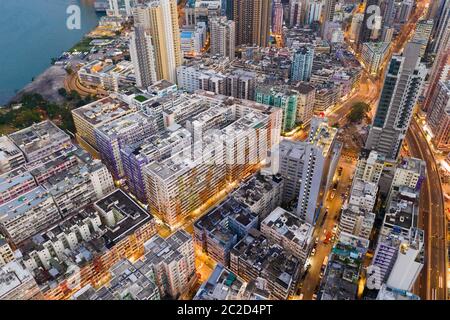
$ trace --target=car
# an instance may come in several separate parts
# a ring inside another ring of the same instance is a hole
[[[312,300],[317,300],[317,294],[313,294],[312,296]]]
[[[299,296],[299,300],[303,300],[304,295],[303,294],[302,292]]]
[[[315,244],[316,246],[319,242],[319,237],[316,237],[315,240]]]
[[[337,223],[333,228],[332,231],[334,234],[337,232],[338,227]]]
[[[313,248],[311,252],[311,256],[314,256],[316,252],[316,248]]]

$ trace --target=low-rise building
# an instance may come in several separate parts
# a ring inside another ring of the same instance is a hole
[[[61,216],[59,212],[58,208],[50,194],[41,186],[39,186],[0,206],[0,227],[3,233],[11,242],[16,244],[21,242],[61,220]]]
[[[305,263],[312,247],[313,226],[306,222],[302,222],[298,217],[287,211],[279,207],[278,207],[266,218],[261,223],[261,233],[272,243],[281,245],[287,252],[297,257],[301,266]]]
[[[209,278],[201,286],[192,300],[267,300],[271,294],[258,286],[258,282],[252,280],[249,284],[220,264],[217,264]]]
[[[12,261],[0,267],[0,300],[40,300],[44,298],[32,274],[22,265],[16,261]]]
[[[289,295],[293,294],[296,288],[300,274],[301,266],[298,258],[285,252],[283,248],[276,244],[272,244],[258,231],[253,229],[231,250],[230,265],[230,270],[247,282],[261,278],[266,282],[267,289],[270,293],[270,298],[275,299],[284,300],[288,299]]]
[[[23,167],[19,167],[0,176],[0,205],[4,203],[14,199],[19,196],[33,189],[37,186],[35,180],[31,174]]]

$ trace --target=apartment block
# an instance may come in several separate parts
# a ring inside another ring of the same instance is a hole
[[[231,250],[230,265],[230,270],[247,282],[261,278],[266,281],[267,289],[270,293],[270,299],[285,300],[294,293],[299,277],[301,267],[300,262],[296,257],[285,252],[282,247],[276,244],[270,244],[269,240],[257,230],[253,229]]]
[[[28,162],[33,162],[38,160],[60,150],[71,149],[72,147],[70,136],[56,126],[53,122],[47,120],[42,122],[34,124],[29,127],[13,133],[8,136],[22,152]]]
[[[23,241],[53,224],[61,220],[61,216],[59,210],[50,194],[41,186],[32,190],[0,206],[0,226],[3,233],[11,242],[17,244]]]
[[[145,243],[145,255],[142,260],[146,263],[153,265],[156,282],[159,288],[162,297],[170,297],[176,299],[182,294],[188,291],[197,280],[195,268],[195,264],[193,240],[191,236],[183,230],[179,230],[166,239],[156,236]]]
[[[126,146],[134,144],[155,134],[158,130],[158,120],[147,116],[141,112],[135,112],[137,113],[132,113],[113,121],[105,124],[95,129],[95,133],[98,149],[101,155],[102,160],[111,172],[115,179],[120,179],[124,177],[124,173],[120,150]]]
[[[37,185],[32,175],[22,167],[19,167],[1,175],[0,176],[0,205],[12,200],[21,195],[35,188]]]
[[[312,247],[313,226],[307,222],[303,222],[295,215],[279,207],[278,207],[267,217],[261,222],[261,232],[271,243],[281,245],[284,250],[298,258],[301,267],[305,263]]]
[[[258,215],[260,221],[264,220],[271,212],[281,205],[283,192],[284,180],[280,175],[265,175],[259,173],[240,185],[239,189],[234,192],[232,196],[235,199],[239,202],[246,205],[250,210]]]
[[[21,150],[6,136],[0,136],[0,174],[8,172],[11,170],[21,166],[21,165],[25,164],[25,158]]]
[[[123,117],[135,111],[134,107],[113,96],[110,96],[91,103],[79,108],[72,110],[72,114],[76,130],[77,138],[89,144],[93,148],[98,151],[97,141],[95,134],[95,129],[113,121]]]
[[[11,261],[0,268],[0,299],[5,300],[41,300],[43,297],[32,274],[17,261]]]

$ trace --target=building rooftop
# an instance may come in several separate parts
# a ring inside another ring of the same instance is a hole
[[[181,229],[169,236],[168,238],[164,239],[158,235],[155,236],[144,244],[145,249],[146,253],[143,261],[148,261],[149,264],[156,264],[163,263],[169,264],[174,261],[178,261],[183,259],[183,255],[178,249],[184,244],[188,242],[192,238],[187,232]]]
[[[283,180],[280,175],[269,176],[258,173],[246,182],[240,185],[239,189],[233,193],[233,197],[238,201],[249,206],[251,206],[260,200],[267,193],[280,184]]]
[[[289,212],[279,207],[278,207],[261,223],[273,229],[279,234],[283,236],[289,240],[295,242],[300,245],[305,246],[311,241],[313,231],[313,227],[309,223],[303,222],[296,216]]]
[[[21,153],[20,149],[14,144],[12,140],[11,140],[6,136],[0,136],[0,162],[1,162],[17,155]]]
[[[425,161],[415,158],[405,158],[403,159],[402,159],[397,168],[408,170],[420,175],[421,176],[425,176],[426,170],[426,165]]]
[[[321,300],[355,300],[358,289],[358,284],[363,258],[367,250],[370,241],[368,241],[342,232],[342,236],[339,241],[333,248],[329,257],[329,261],[326,267],[324,277],[321,286]]]
[[[53,122],[47,120],[42,122],[34,124],[26,128],[16,132],[9,135],[9,138],[27,155],[31,153],[35,152],[40,149],[47,147],[56,143],[70,143],[70,137],[63,131],[56,126]]]
[[[295,257],[286,253],[282,247],[278,245],[270,245],[267,239],[256,229],[251,229],[249,233],[239,242],[235,246],[232,250],[232,255],[236,256],[245,261],[259,272],[264,277],[269,277],[274,281],[278,283],[285,288],[289,288],[292,282],[297,280],[293,277],[296,277],[300,264],[299,260]]]
[[[325,157],[328,155],[338,131],[338,129],[329,126],[326,119],[314,117],[311,122],[311,127],[308,139],[308,142],[322,149],[323,154]]]
[[[40,185],[32,190],[4,204],[0,206],[0,222],[6,220],[10,220],[14,218],[27,212],[34,207],[48,200],[50,196],[48,192]]]
[[[91,124],[91,125],[96,126],[104,124],[114,120],[134,111],[134,109],[120,99],[110,96],[99,100],[79,108],[72,111],[72,113],[80,117]]]
[[[142,260],[139,260],[134,264],[125,259],[120,261],[110,269],[111,279],[108,283],[97,290],[92,289],[92,287],[87,288],[74,296],[74,299],[79,300],[140,300],[159,299],[159,291],[154,281],[155,280],[149,277],[152,276],[151,270],[151,266],[147,266]]]
[[[203,283],[194,298],[194,300],[231,300],[240,299],[246,287],[247,283],[245,282],[233,273],[220,264],[217,264],[215,268],[210,276],[207,281]]]
[[[96,209],[99,209],[101,214],[107,214],[113,210],[115,220],[113,225],[107,227],[107,230],[104,236],[106,240],[106,246],[109,248],[125,237],[133,233],[137,229],[143,225],[153,220],[153,217],[120,189],[114,191],[105,197],[97,201],[94,205]]]
[[[420,297],[410,292],[393,288],[390,287],[385,284],[383,284],[380,289],[378,293],[377,300],[420,300]]]
[[[396,227],[407,230],[417,225],[418,213],[419,196],[419,192],[407,187],[395,187],[391,192],[391,196],[386,212],[384,220],[384,225],[394,228]]]
[[[4,297],[10,292],[21,286],[24,283],[30,281],[34,281],[32,275],[29,271],[16,261],[12,261],[0,268],[0,298]]]
[[[135,112],[133,113],[127,114],[122,117],[109,122],[105,123],[98,127],[98,132],[107,137],[113,139],[119,136],[128,132],[131,132],[137,128],[145,125],[151,122],[155,123],[154,119],[145,115],[143,112]]]
[[[27,181],[33,180],[34,183],[34,181],[33,176],[23,167],[19,167],[1,175],[0,176],[0,193],[5,192],[8,190],[17,186],[19,186],[23,183]]]

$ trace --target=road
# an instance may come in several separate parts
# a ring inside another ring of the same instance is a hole
[[[427,166],[427,173],[426,180],[422,187],[420,201],[420,209],[419,226],[425,230],[425,265],[415,290],[423,299],[432,300],[443,300],[447,299],[447,256],[446,241],[447,219],[444,213],[444,206],[442,188],[440,177],[437,165],[433,154],[424,135],[414,118],[409,129],[406,139],[410,152],[413,157],[419,158],[425,161]]]
[[[337,223],[343,203],[343,198],[341,198],[341,194],[349,190],[351,183],[350,178],[355,169],[356,161],[352,161],[341,158],[339,166],[343,167],[342,175],[339,179],[338,187],[334,198],[331,200],[328,194],[323,207],[324,207],[318,220],[316,229],[314,233],[314,239],[319,236],[319,243],[317,247],[316,254],[310,258],[311,266],[306,277],[303,282],[301,291],[304,300],[311,300],[316,288],[321,281],[320,277],[321,267],[325,257],[330,254],[332,247],[331,243],[327,244],[323,243],[325,237],[325,233],[332,230]],[[327,207],[329,208],[323,224],[322,223]]]

